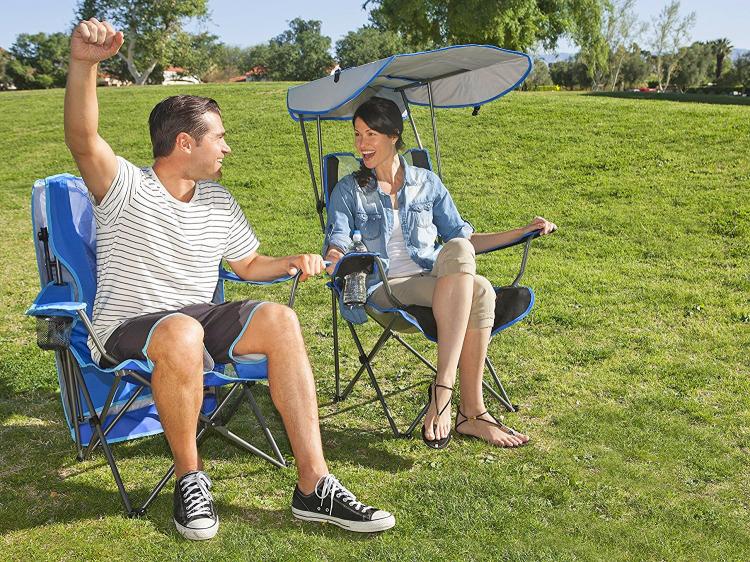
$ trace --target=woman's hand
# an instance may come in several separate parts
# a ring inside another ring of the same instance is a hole
[[[536,216],[524,229],[527,233],[536,231],[540,231],[540,235],[546,235],[551,233],[557,230],[557,225],[549,221],[542,217]]]
[[[332,275],[335,268],[337,262],[344,256],[344,252],[333,246],[330,246],[328,250],[324,259],[331,263],[325,268],[329,275]]]

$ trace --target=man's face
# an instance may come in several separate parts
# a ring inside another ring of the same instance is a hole
[[[216,112],[206,112],[203,117],[208,127],[208,131],[195,146],[192,152],[193,172],[196,179],[205,179],[216,180],[220,179],[224,157],[232,151],[225,140],[225,132],[221,118]]]

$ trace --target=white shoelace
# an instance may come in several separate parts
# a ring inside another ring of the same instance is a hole
[[[209,490],[211,483],[207,475],[201,472],[195,472],[185,476],[180,484],[182,493],[186,506],[186,517],[189,519],[199,516],[212,517],[211,502],[213,499]]]
[[[332,514],[334,497],[339,498],[357,511],[363,512],[372,508],[358,501],[353,493],[352,493],[337,480],[331,473],[318,480],[315,490],[315,494],[321,500],[321,504],[330,493],[330,505],[329,509]]]

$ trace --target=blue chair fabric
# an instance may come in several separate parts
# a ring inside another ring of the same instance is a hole
[[[41,290],[26,314],[37,318],[39,347],[54,350],[64,416],[81,460],[89,455],[99,444],[103,448],[120,491],[128,515],[142,515],[171,475],[171,468],[143,506],[134,510],[120,478],[109,444],[130,440],[163,432],[150,389],[151,368],[144,360],[126,360],[110,368],[103,368],[93,361],[87,342],[96,287],[96,228],[91,201],[82,179],[68,174],[60,174],[36,181],[32,191],[32,222]],[[257,382],[267,380],[267,358],[263,355],[245,356],[233,366],[218,365],[204,375],[205,396],[201,419],[203,426],[198,434],[202,440],[207,430],[215,429],[235,444],[280,467],[286,464],[252,395],[251,386]],[[243,397],[247,399],[261,426],[269,445],[273,450],[273,457],[261,451],[226,429],[227,411],[236,409]],[[242,281],[238,276],[221,269],[214,302],[223,302],[224,281]],[[291,280],[291,275],[272,282],[252,283],[262,285]],[[230,389],[222,395],[218,387]]]

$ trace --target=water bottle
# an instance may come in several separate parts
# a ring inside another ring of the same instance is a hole
[[[348,274],[344,277],[343,298],[343,304],[351,308],[363,306],[366,302],[367,294],[366,280],[367,274],[365,271],[356,271]],[[358,253],[367,252],[367,248],[363,242],[361,234],[359,230],[355,230],[352,235],[352,243],[347,253],[357,252]]]

